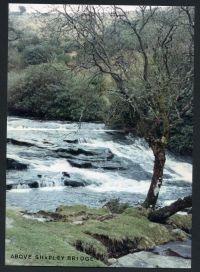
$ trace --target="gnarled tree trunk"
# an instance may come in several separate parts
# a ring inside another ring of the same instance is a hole
[[[174,202],[170,205],[162,208],[155,211],[152,211],[148,216],[149,220],[153,221],[154,222],[158,222],[160,223],[165,222],[166,219],[177,212],[182,210],[186,208],[188,208],[192,206],[192,197],[191,195],[181,199],[181,198]]]
[[[148,208],[150,207],[154,209],[157,201],[160,189],[162,184],[163,176],[163,172],[166,158],[165,155],[165,146],[161,141],[151,140],[150,142],[148,138],[149,144],[153,152],[155,158],[154,163],[153,175],[151,181],[150,187],[146,198],[143,204],[142,205],[143,207]]]

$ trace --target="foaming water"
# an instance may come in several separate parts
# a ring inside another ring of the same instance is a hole
[[[103,142],[99,140],[91,140],[90,143],[86,143],[85,145],[87,146],[91,146],[96,147],[94,146],[109,148],[112,152],[113,153],[120,157],[129,159],[140,164],[144,169],[150,172],[151,172],[153,168],[154,158],[152,151],[149,149],[147,143],[142,139],[138,139],[136,138],[133,143],[134,144],[125,146],[115,142],[111,141]],[[169,173],[175,178],[184,180],[184,181],[192,183],[192,164],[174,159],[173,157],[167,154],[166,156],[165,173]],[[169,171],[172,170],[173,172]]]
[[[79,130],[76,123],[47,121],[41,121],[18,118],[8,118],[8,138],[34,143],[36,147],[27,147],[8,144],[8,156],[23,163],[28,163],[28,171],[8,171],[7,178],[9,184],[17,184],[7,193],[7,201],[8,205],[22,206],[27,209],[52,209],[61,204],[84,204],[96,207],[102,205],[102,200],[118,197],[123,201],[127,201],[133,204],[139,201],[143,201],[148,190],[150,183],[154,160],[153,154],[144,140],[140,138],[135,138],[130,136],[126,137],[116,131],[106,129],[105,124],[95,123],[82,123]],[[113,170],[111,171],[100,168],[80,168],[71,166],[67,159],[55,157],[51,151],[52,146],[55,149],[68,147],[94,150],[100,148],[105,148],[110,150],[118,161],[122,163],[128,160],[128,167],[126,171],[120,170]],[[164,172],[165,176],[160,194],[160,198],[163,204],[191,193],[192,173],[192,164],[171,155],[167,153],[167,157]],[[64,186],[64,181],[63,172],[67,172],[70,176],[71,180],[84,182],[86,187],[73,188]],[[138,167],[145,173],[150,174],[143,178],[134,176],[134,167]],[[38,188],[29,188],[29,182],[38,182]],[[76,140],[77,144],[70,144],[65,140]],[[185,187],[185,182],[190,185]],[[38,145],[43,148],[37,148]]]
[[[180,179],[184,180],[184,181],[192,183],[192,164],[184,162],[180,162],[176,161],[173,159],[167,157],[166,167],[168,167],[174,171],[176,176],[180,177]]]
[[[52,161],[51,159],[49,162],[45,162],[47,163],[47,165],[35,162],[34,161],[33,166],[36,170],[40,171],[57,172],[59,173],[65,171],[70,170],[71,168],[70,164],[64,159],[55,159]]]

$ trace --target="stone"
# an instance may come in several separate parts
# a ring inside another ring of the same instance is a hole
[[[78,187],[84,187],[85,185],[83,182],[70,180],[64,180],[64,184],[65,186]]]
[[[6,186],[6,190],[11,190],[13,187],[13,185],[11,184],[7,184]]]
[[[116,263],[117,261],[117,259],[115,258],[110,258],[107,260],[108,264],[112,265]]]
[[[7,138],[7,143],[11,143],[11,144],[20,146],[33,147],[39,147],[34,144],[27,142],[15,140],[16,139]]]
[[[161,256],[150,252],[142,251],[140,252],[126,255],[122,257],[117,259],[117,262],[111,265],[111,267],[128,267],[147,268],[191,268],[191,260],[172,256]]]
[[[65,177],[70,177],[70,174],[66,172],[62,172],[62,175]]]
[[[39,188],[39,183],[35,181],[36,182],[32,182],[28,183],[28,186],[31,188]]]
[[[83,146],[85,147],[79,148],[75,147],[65,148],[59,148],[53,151],[59,154],[59,156],[63,157],[76,156],[83,155],[87,157],[88,156],[92,156],[90,157],[96,156],[98,160],[99,159],[112,159],[114,156],[110,149],[106,148],[97,148],[93,149],[89,147]]]
[[[91,162],[77,161],[70,159],[68,159],[68,163],[69,162],[71,166],[79,168],[93,168],[94,167]]]
[[[169,242],[169,243],[159,246],[155,247],[152,252],[160,255],[171,256],[178,256],[184,258],[191,259],[191,240],[187,239],[189,240],[181,241]]]
[[[11,158],[7,158],[7,170],[26,170],[28,167],[28,165],[20,162]]]
[[[77,144],[78,143],[78,139],[74,139],[76,140],[62,140],[65,142],[73,144]]]

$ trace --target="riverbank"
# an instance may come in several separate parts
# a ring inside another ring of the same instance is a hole
[[[96,209],[81,205],[74,206],[61,206],[54,212],[48,212],[42,211],[34,213],[23,212],[18,209],[10,208],[7,211],[6,250],[6,265],[13,265],[68,266],[77,266],[96,267],[113,265],[114,261],[123,256],[140,251],[149,250],[171,241],[182,241],[190,238],[191,222],[191,215],[173,215],[165,225],[151,222],[147,219],[147,212],[142,208],[127,208],[121,213],[113,213],[106,207]],[[163,267],[161,263],[159,267]]]

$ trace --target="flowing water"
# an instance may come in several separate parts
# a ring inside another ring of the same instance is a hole
[[[7,206],[15,206],[20,207],[29,211],[46,210],[54,210],[60,205],[84,204],[94,207],[100,207],[107,201],[113,198],[119,198],[123,202],[129,202],[132,206],[144,200],[149,187],[153,166],[153,154],[144,140],[133,136],[124,136],[122,132],[107,129],[104,124],[96,123],[82,123],[79,125],[71,122],[51,121],[42,121],[11,117],[8,117],[8,121],[7,138],[31,144],[32,146],[27,146],[10,143],[7,144],[7,157],[29,165],[27,170],[9,170],[7,173],[7,184],[14,184],[13,189],[7,191]],[[192,188],[192,164],[190,158],[178,157],[168,153],[164,173],[164,180],[160,193],[158,205],[162,205],[167,204],[176,199],[191,194]],[[102,156],[99,160],[97,167],[87,168],[80,168],[72,165],[68,159],[55,154],[55,150],[60,148],[71,148],[94,151],[96,150],[113,152],[115,163],[123,167],[109,168],[101,168]],[[62,172],[67,172],[72,180],[85,182],[86,187],[76,187],[64,186],[64,178]],[[39,188],[30,188],[27,184],[31,182],[38,182]],[[78,142],[69,142],[74,140]]]

